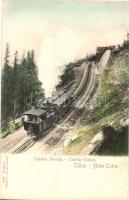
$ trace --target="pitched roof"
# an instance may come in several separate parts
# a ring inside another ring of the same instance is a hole
[[[32,115],[39,116],[43,115],[46,111],[42,109],[38,108],[34,108],[30,109],[30,110],[23,113],[23,115]]]

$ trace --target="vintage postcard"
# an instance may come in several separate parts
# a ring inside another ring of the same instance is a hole
[[[127,200],[129,184],[128,179],[129,175],[128,170],[128,145],[129,123],[129,1],[103,1],[69,0],[3,0],[1,8],[2,12],[1,67],[1,122],[0,145],[0,195],[1,199],[67,200]]]

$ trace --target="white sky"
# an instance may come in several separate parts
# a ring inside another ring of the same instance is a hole
[[[129,2],[97,2],[75,1],[71,2],[65,1],[55,1],[33,0],[3,0],[3,49],[5,49],[5,44],[9,42],[12,55],[18,49],[20,56],[24,50],[28,50],[35,49],[36,60],[39,70],[39,79],[43,82],[43,86],[46,90],[48,96],[58,81],[58,76],[62,70],[64,65],[79,58],[85,57],[87,53],[95,52],[96,46],[103,45],[117,44],[122,43],[127,31],[129,28]]]

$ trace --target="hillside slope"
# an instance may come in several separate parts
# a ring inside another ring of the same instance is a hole
[[[128,136],[129,114],[129,50],[121,50],[117,55],[111,54],[110,64],[106,68],[102,79],[99,91],[99,95],[97,96],[97,100],[94,106],[88,107],[84,110],[79,120],[79,127],[75,127],[74,132],[77,132],[78,138],[69,144],[64,150],[65,154],[85,154],[84,148],[89,144],[91,140],[96,134],[101,132],[102,126],[110,125],[116,130],[117,134],[116,138],[110,144],[106,149],[102,144],[98,145],[93,154],[106,155],[127,155],[128,151]]]

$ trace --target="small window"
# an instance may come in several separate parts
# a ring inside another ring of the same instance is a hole
[[[32,122],[37,122],[37,117],[35,115],[32,119]]]
[[[28,121],[29,120],[29,116],[28,115],[24,115],[23,119],[24,121]]]

